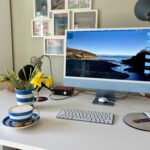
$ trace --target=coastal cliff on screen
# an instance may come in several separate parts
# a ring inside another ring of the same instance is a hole
[[[150,51],[146,48],[147,44],[146,42],[147,35],[141,31],[141,36],[136,37],[137,32],[124,31],[120,33],[116,31],[108,32],[107,31],[99,32],[89,31],[88,35],[87,37],[87,32],[74,32],[70,39],[68,39],[67,47],[66,52],[66,76],[79,77],[95,78],[110,79],[118,79],[116,80],[122,79],[127,80],[150,81],[150,75],[145,73],[146,68],[149,72],[150,67],[145,65],[147,64],[150,65]]]

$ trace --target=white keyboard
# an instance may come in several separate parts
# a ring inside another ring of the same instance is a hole
[[[97,123],[104,124],[108,124],[112,125],[114,120],[114,114],[109,112],[105,112],[93,111],[78,109],[64,109],[62,110],[61,110],[57,116],[56,117],[56,118],[61,119],[65,119],[74,120],[83,121]]]

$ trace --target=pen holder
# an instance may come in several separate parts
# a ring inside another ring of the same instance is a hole
[[[24,105],[28,104],[29,105],[33,105],[34,101],[35,103],[34,96],[34,92],[33,94],[32,90],[20,90],[16,89],[16,95],[17,105]],[[37,98],[35,99],[38,99],[38,95],[37,93]]]

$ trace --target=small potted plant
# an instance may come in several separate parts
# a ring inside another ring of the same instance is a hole
[[[50,76],[46,76],[41,72],[38,71],[37,67],[34,68],[34,67],[30,65],[27,65],[21,69],[18,74],[13,71],[9,72],[11,71],[6,70],[6,74],[1,74],[0,77],[0,82],[7,82],[11,84],[15,89],[17,101],[17,104],[20,105],[27,104],[32,105],[34,101],[34,94],[32,92],[33,90],[37,90],[38,91],[44,86],[48,88],[50,88],[52,85],[52,77]]]

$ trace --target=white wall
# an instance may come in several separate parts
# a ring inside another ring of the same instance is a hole
[[[134,14],[134,7],[137,1],[138,0],[93,0],[94,8],[98,8],[100,10],[99,13],[99,27],[109,28],[124,27],[135,27],[150,26],[150,23],[148,22],[144,22],[137,19]]]
[[[10,15],[10,11],[9,0],[0,0],[0,72],[1,74],[4,70],[2,66],[9,68],[7,69],[12,69],[12,53],[11,36],[11,32]]]
[[[14,31],[15,61],[15,65],[17,70],[22,66],[30,62],[30,57],[35,56],[39,56],[43,54],[44,53],[43,46],[43,42],[42,38],[32,38],[31,35],[31,20],[33,17],[33,4],[32,0],[12,0],[13,6],[13,21]],[[134,15],[134,6],[136,2],[136,0],[93,0],[93,8],[98,8],[99,10],[99,27],[105,28],[128,27],[135,27],[150,26],[150,23],[146,22],[139,21]],[[52,62],[52,66],[55,83],[55,84],[59,84],[62,83],[63,79],[63,57],[61,57],[53,56],[52,58],[51,56]]]

